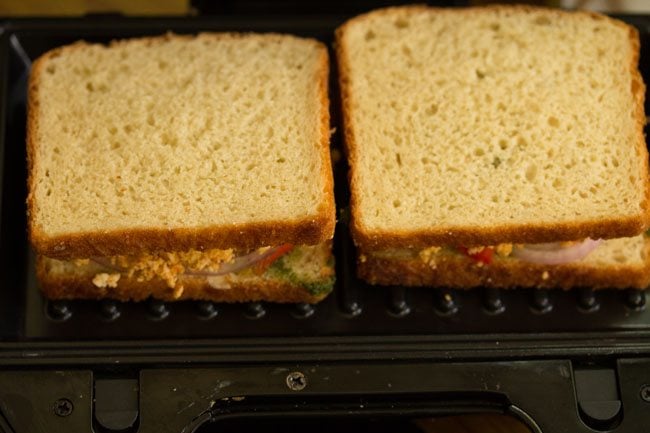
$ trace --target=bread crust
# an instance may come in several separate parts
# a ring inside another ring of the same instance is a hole
[[[368,254],[360,254],[357,267],[358,277],[372,284],[383,285],[421,286],[457,288],[466,289],[480,287],[507,288],[519,288],[570,289],[584,287],[596,289],[605,289],[609,288],[624,289],[628,288],[645,289],[650,286],[650,239],[645,238],[645,261],[642,266],[621,264],[597,267],[579,262],[568,263],[563,265],[545,265],[530,263],[515,259],[496,259],[489,265],[480,265],[477,261],[462,255],[443,255],[436,257],[435,266],[431,266],[419,258],[401,259],[378,258]]]
[[[81,272],[61,274],[56,274],[49,272],[43,259],[39,257],[36,264],[36,271],[42,293],[49,299],[113,299],[121,301],[142,301],[150,297],[167,301],[192,300],[202,300],[233,303],[238,302],[265,301],[281,303],[317,303],[326,297],[328,293],[314,296],[302,287],[275,280],[260,280],[254,284],[239,282],[230,283],[230,289],[216,289],[209,285],[205,278],[193,277],[184,277],[183,282],[183,290],[179,294],[177,290],[168,286],[163,280],[156,278],[146,282],[139,282],[134,278],[122,276],[115,288],[108,287],[100,288],[93,284],[94,272]]]
[[[252,250],[264,246],[276,246],[288,243],[296,245],[314,245],[331,238],[333,230],[333,217],[321,210],[321,215],[310,219],[300,219],[292,221],[271,221],[267,223],[251,223],[238,225],[207,227],[199,229],[187,228],[158,228],[123,230],[107,232],[97,232],[75,233],[53,237],[43,235],[35,226],[30,226],[30,236],[35,249],[38,253],[54,258],[62,259],[135,254],[144,251],[185,251],[191,249],[204,250],[213,248],[220,249],[234,249],[244,251]]]
[[[344,145],[350,168],[348,175],[351,194],[350,201],[351,219],[350,228],[354,242],[358,247],[368,250],[391,248],[425,248],[433,245],[460,244],[469,246],[492,245],[504,242],[527,243],[536,243],[577,240],[589,237],[605,239],[634,236],[646,230],[650,224],[650,179],[648,175],[648,155],[643,130],[646,120],[644,109],[645,85],[638,69],[639,49],[640,45],[638,33],[634,28],[620,21],[597,13],[583,11],[571,12],[525,5],[497,5],[474,7],[454,10],[417,5],[379,9],[350,19],[336,30],[335,47],[339,76]],[[350,26],[378,15],[389,15],[395,12],[435,11],[471,15],[495,10],[515,11],[561,15],[568,14],[581,14],[596,20],[605,20],[628,31],[633,54],[629,60],[629,66],[632,76],[631,90],[635,99],[636,140],[634,144],[635,152],[643,162],[644,198],[639,204],[638,214],[623,218],[606,218],[594,220],[577,220],[570,222],[540,225],[532,223],[506,223],[491,227],[467,226],[448,226],[430,227],[419,230],[378,230],[365,226],[363,222],[363,210],[359,204],[360,190],[358,179],[360,175],[356,170],[360,149],[356,138],[352,115],[355,103],[351,90],[351,60],[346,40],[346,34]]]
[[[547,226],[539,226],[532,224],[520,224],[504,225],[493,227],[435,227],[414,231],[390,231],[368,230],[359,221],[352,209],[351,233],[356,246],[366,249],[406,248],[426,248],[433,245],[455,245],[476,246],[493,245],[501,243],[538,243],[581,240],[586,238],[599,239],[610,239],[635,236],[647,229],[646,214],[621,220],[610,219],[579,221],[572,223],[559,223]]]
[[[34,196],[36,178],[34,174],[39,163],[36,151],[35,133],[39,126],[36,113],[39,102],[40,77],[48,59],[59,55],[67,50],[73,50],[88,44],[81,42],[54,49],[39,57],[33,64],[28,86],[27,142],[28,188],[27,204],[29,237],[34,248],[39,253],[50,257],[63,259],[136,253],[146,251],[172,251],[209,248],[246,250],[289,243],[300,245],[314,245],[332,238],[335,224],[335,209],[333,191],[333,179],[329,147],[330,129],[328,83],[329,57],[326,46],[317,40],[286,35],[267,33],[255,37],[297,39],[316,46],[320,52],[319,65],[314,78],[317,88],[321,109],[319,130],[320,134],[319,142],[314,144],[321,157],[320,181],[323,185],[321,202],[314,214],[287,220],[198,227],[157,227],[49,235],[43,231],[35,217],[38,213],[38,205]],[[202,33],[197,36],[168,34],[161,36],[136,39],[152,44],[172,39],[190,39],[195,37],[232,38],[254,37],[246,33]],[[110,46],[128,43],[132,40],[112,41]]]

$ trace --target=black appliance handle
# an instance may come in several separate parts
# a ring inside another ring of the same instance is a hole
[[[575,397],[571,363],[567,361],[518,361],[490,363],[448,363],[332,364],[185,370],[145,370],[140,373],[140,388],[146,403],[142,408],[141,421],[147,423],[148,413],[159,413],[161,400],[169,408],[188,409],[183,421],[174,415],[146,427],[142,432],[154,432],[166,425],[173,425],[173,431],[189,433],[206,423],[254,416],[261,419],[281,416],[285,419],[321,416],[402,416],[417,418],[455,414],[490,412],[507,413],[519,419],[534,432],[593,432],[579,418]],[[184,385],[178,385],[180,376]]]
[[[425,361],[361,363],[291,364],[215,367],[184,366],[135,370],[132,365],[111,369],[110,374],[88,370],[28,370],[0,371],[0,414],[13,433],[89,431],[101,424],[95,431],[120,430],[143,433],[164,431],[190,433],[205,423],[243,418],[348,416],[352,417],[379,416],[422,417],[491,411],[511,414],[525,423],[534,432],[592,432],[597,431],[638,432],[640,427],[650,423],[650,359],[626,359],[617,361],[610,369],[592,366],[577,366],[566,360],[530,360],[503,362],[434,363]],[[613,414],[610,420],[603,415]]]
[[[398,431],[397,428],[404,426],[404,419],[415,425],[426,425],[431,417],[485,413],[507,414],[520,421],[530,429],[531,433],[542,433],[541,429],[529,415],[514,405],[495,405],[489,395],[478,395],[462,397],[458,395],[396,395],[371,398],[360,396],[349,396],[337,399],[335,404],[332,399],[317,398],[313,399],[288,399],[276,398],[244,402],[246,398],[229,404],[222,402],[219,407],[206,410],[193,419],[182,429],[182,433],[193,433],[202,431],[206,424],[212,424],[210,431],[222,431],[223,424],[226,423],[226,431],[232,431],[234,425],[238,431],[248,431],[251,424],[261,426],[286,426],[293,430],[298,426],[308,426],[319,427],[318,431],[325,431],[321,424],[340,422],[344,431],[372,431],[371,429],[357,428],[359,419],[381,420],[391,427],[384,426],[380,431]],[[362,422],[360,426],[369,427]]]

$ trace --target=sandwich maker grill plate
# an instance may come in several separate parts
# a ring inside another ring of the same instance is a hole
[[[375,431],[390,431],[391,419],[484,411],[508,413],[520,419],[536,432],[644,431],[650,428],[650,312],[645,291],[476,290],[454,291],[427,288],[371,287],[355,278],[355,252],[343,217],[339,218],[335,239],[337,282],[335,292],[319,305],[278,305],[259,303],[225,305],[203,302],[44,301],[34,274],[34,258],[26,237],[25,101],[30,62],[49,49],[82,39],[101,43],[114,39],[175,32],[224,31],[275,31],[315,37],[331,45],[334,30],[346,17],[313,15],[277,17],[245,16],[150,19],[111,17],[75,19],[21,19],[5,21],[0,27],[0,131],[2,166],[0,233],[0,432],[117,431],[206,431],[210,426],[227,431],[228,423],[253,417],[261,421],[281,418],[298,427],[303,420],[318,419],[323,431],[331,419],[340,419],[351,429],[360,417],[382,420]],[[650,78],[650,16],[623,16],[641,31],[641,73]],[[339,211],[347,207],[346,162],[338,161],[335,167],[335,184]],[[330,83],[334,126],[333,147],[340,147],[335,78]]]

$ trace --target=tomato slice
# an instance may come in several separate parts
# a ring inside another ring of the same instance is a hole
[[[283,256],[291,251],[295,246],[291,244],[284,244],[274,249],[272,253],[255,263],[254,268],[255,273],[259,275],[264,273],[273,263]]]
[[[491,264],[493,259],[494,251],[492,248],[485,247],[480,251],[478,253],[470,254],[467,247],[459,246],[458,248],[460,252],[480,263],[487,265]]]

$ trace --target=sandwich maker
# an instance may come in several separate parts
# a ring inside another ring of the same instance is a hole
[[[26,237],[25,101],[30,62],[49,49],[81,39],[98,42],[167,32],[232,31],[285,32],[317,38],[331,45],[334,29],[349,17],[378,5],[354,1],[334,14],[322,5],[311,10],[279,1],[275,13],[260,13],[258,1],[240,7],[231,2],[196,2],[203,12],[197,16],[178,18],[126,18],[112,14],[79,18],[25,18],[0,21],[0,155],[2,159],[0,231],[0,432],[177,432],[242,431],[263,427],[267,432],[306,429],[313,431],[420,431],[403,420],[441,415],[483,412],[507,413],[519,419],[534,432],[650,431],[650,308],[644,291],[475,290],[455,291],[427,288],[371,287],[355,278],[355,254],[346,223],[347,190],[345,160],[335,163],[335,185],[339,214],[335,238],[337,281],[335,291],[319,305],[281,305],[258,303],[225,305],[206,302],[165,302],[63,301],[48,302],[40,294],[34,272],[34,257]],[[641,71],[650,82],[650,16],[621,16],[639,29],[641,40]],[[341,148],[336,80],[331,80],[333,147]]]

